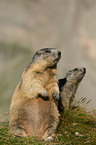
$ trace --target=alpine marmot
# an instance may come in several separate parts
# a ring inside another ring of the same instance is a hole
[[[86,68],[81,67],[77,67],[79,68],[76,68],[72,70],[67,73],[65,78],[61,79],[58,80],[58,82],[60,93],[60,98],[58,104],[58,110],[61,112],[63,109],[64,107],[66,111],[67,110],[73,105],[73,101],[75,97],[76,92],[79,85],[79,84],[83,78],[86,72]]]
[[[12,100],[10,108],[10,123],[9,121],[10,132],[15,134],[15,135],[24,137],[28,135],[35,136],[36,136],[41,139],[48,140],[52,140],[57,126],[59,121],[59,114],[58,109],[55,103],[54,96],[58,101],[59,97],[59,89],[56,77],[56,72],[57,64],[59,60],[61,57],[61,52],[56,50],[55,48],[44,48],[36,52],[31,62],[26,68],[23,73],[20,81],[16,88],[12,98]]]

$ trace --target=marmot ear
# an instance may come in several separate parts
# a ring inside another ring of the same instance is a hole
[[[39,56],[42,54],[40,52],[36,52],[36,55]]]

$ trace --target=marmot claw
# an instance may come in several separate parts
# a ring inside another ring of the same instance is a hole
[[[55,100],[59,100],[59,98],[60,98],[58,93],[56,92],[55,91],[52,95],[52,96]]]

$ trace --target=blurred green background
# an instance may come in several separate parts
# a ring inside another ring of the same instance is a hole
[[[26,65],[30,62],[35,51],[39,50],[40,48],[47,47],[54,47],[62,51],[62,57],[58,65],[58,73],[57,78],[61,78],[65,76],[66,72],[76,67],[82,66],[87,68],[87,73],[85,77],[81,83],[76,96],[77,100],[82,97],[86,97],[88,100],[92,99],[87,107],[89,111],[91,109],[96,109],[96,1],[94,0],[0,0],[0,117],[5,112],[9,112],[9,108],[13,92],[15,88],[21,77],[23,71]]]

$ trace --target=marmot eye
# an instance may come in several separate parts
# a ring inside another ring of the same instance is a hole
[[[50,53],[50,50],[46,50],[46,53]]]
[[[76,69],[75,67],[74,71],[78,71],[77,67]]]

